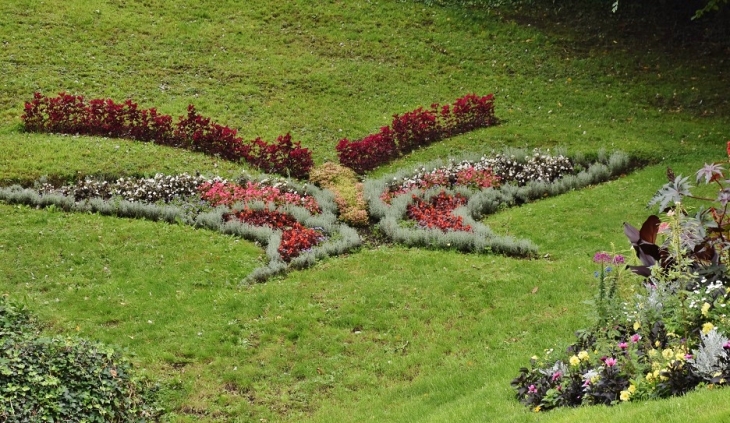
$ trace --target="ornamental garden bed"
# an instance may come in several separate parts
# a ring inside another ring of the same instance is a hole
[[[730,301],[730,282],[727,276],[730,218],[728,211],[729,193],[722,163],[707,164],[696,173],[696,180],[718,187],[717,196],[699,197],[692,195],[688,177],[675,176],[668,170],[668,181],[650,201],[650,206],[658,206],[659,216],[653,214],[638,229],[625,222],[624,229],[638,264],[626,266],[627,258],[615,252],[597,252],[593,260],[598,267],[595,276],[599,279],[598,292],[592,302],[594,320],[591,326],[576,332],[577,340],[565,349],[552,349],[531,358],[529,367],[523,367],[512,383],[518,400],[536,412],[562,407],[600,404],[607,405],[682,395],[698,387],[725,386],[730,378],[730,342],[727,336],[730,330],[727,306]],[[706,206],[692,213],[685,204],[688,198],[705,202]]]

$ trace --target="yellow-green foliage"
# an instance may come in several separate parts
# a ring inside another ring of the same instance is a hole
[[[344,222],[356,226],[364,226],[368,224],[369,218],[366,210],[367,208],[363,193],[363,185],[358,179],[354,171],[348,168],[332,162],[327,162],[312,170],[310,174],[310,182],[335,192],[335,201],[339,210],[339,219]]]

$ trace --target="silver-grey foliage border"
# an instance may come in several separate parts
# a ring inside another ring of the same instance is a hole
[[[380,228],[393,241],[409,246],[430,246],[472,252],[491,252],[514,256],[534,256],[539,248],[530,240],[495,234],[487,225],[479,222],[484,216],[495,212],[499,209],[525,203],[549,196],[554,196],[590,185],[606,181],[628,170],[630,165],[629,156],[624,152],[616,151],[610,154],[601,149],[595,161],[589,162],[581,153],[570,157],[576,165],[581,165],[585,169],[574,175],[567,175],[553,182],[532,181],[522,187],[509,183],[496,188],[474,190],[463,187],[448,189],[437,187],[426,190],[416,188],[393,199],[390,205],[381,200],[381,196],[391,181],[401,180],[415,172],[404,170],[375,179],[367,180],[364,185],[364,193],[371,217],[378,219]],[[443,190],[452,195],[458,193],[468,198],[468,205],[456,209],[454,213],[463,218],[463,223],[472,227],[473,232],[453,231],[444,232],[437,229],[410,227],[403,225],[408,205],[413,203],[413,194],[427,200]],[[464,160],[478,160],[480,156],[470,155],[457,159],[437,160],[422,166],[417,166],[417,172],[429,172],[443,166]],[[506,150],[503,154],[519,158],[529,155],[525,150]]]
[[[242,282],[262,282],[272,276],[284,273],[290,269],[305,268],[326,257],[342,254],[361,245],[361,239],[354,229],[337,221],[334,194],[310,184],[301,185],[291,180],[286,180],[288,185],[315,197],[323,212],[314,216],[306,208],[290,205],[278,207],[258,201],[247,203],[237,203],[232,208],[221,206],[191,218],[181,207],[173,205],[150,204],[117,199],[105,200],[97,198],[76,202],[74,198],[56,194],[41,194],[34,190],[23,188],[17,185],[9,187],[0,187],[0,201],[12,204],[22,204],[38,208],[55,207],[67,212],[87,212],[105,215],[181,224],[218,231],[225,234],[230,234],[261,243],[266,247],[267,264],[253,270]],[[264,227],[254,226],[238,221],[223,222],[223,214],[241,209],[246,206],[258,210],[265,208],[291,214],[297,220],[305,226],[312,228],[319,228],[329,237],[326,241],[302,253],[287,264],[278,252],[282,231]],[[267,179],[263,176],[259,181]]]

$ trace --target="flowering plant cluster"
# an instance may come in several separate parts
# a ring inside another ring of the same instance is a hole
[[[548,182],[552,182],[566,175],[575,174],[575,169],[574,165],[570,159],[562,154],[554,155],[549,154],[549,150],[543,153],[538,149],[534,149],[531,155],[527,155],[520,157],[513,155],[497,154],[493,156],[485,156],[475,165],[480,168],[490,168],[503,182],[513,182],[522,187],[530,181]]]
[[[285,186],[279,185],[267,185],[260,182],[250,181],[246,181],[242,184],[237,184],[221,179],[214,179],[214,180],[203,182],[196,188],[202,199],[208,202],[215,207],[220,205],[224,205],[230,207],[239,202],[246,203],[256,201],[261,201],[267,203],[271,203],[277,206],[288,204],[299,206],[305,208],[312,214],[316,214],[320,212],[320,208],[315,198],[309,195],[299,193],[293,190],[288,190]]]
[[[428,201],[424,200],[416,195],[412,196],[414,203],[407,207],[407,217],[412,220],[416,221],[421,227],[432,229],[437,228],[445,232],[450,230],[457,231],[471,232],[471,226],[463,224],[463,217],[454,215],[453,212],[458,207],[464,206],[468,200],[465,196],[458,194],[451,195],[442,190],[438,195],[434,196]]]
[[[483,188],[498,187],[500,182],[499,177],[495,176],[490,168],[484,167],[467,161],[463,161],[455,165],[451,164],[447,166],[441,167],[428,172],[424,169],[416,174],[401,181],[397,180],[383,193],[381,197],[384,202],[390,204],[393,198],[413,190],[414,189],[428,189],[434,187],[445,187],[464,186],[469,188],[478,190]]]
[[[287,134],[278,136],[274,143],[268,143],[258,138],[243,146],[243,157],[246,162],[253,165],[263,172],[270,173],[274,173],[298,179],[306,179],[310,171],[314,164],[310,150],[306,148],[302,148],[299,142],[292,142],[291,136],[288,132]]]
[[[393,241],[413,246],[418,245],[432,246],[474,252],[486,252],[522,256],[531,256],[537,253],[537,248],[530,240],[498,235],[480,221],[483,217],[504,208],[563,193],[607,180],[611,177],[626,172],[629,166],[629,157],[623,152],[614,152],[609,155],[604,151],[599,151],[596,160],[591,161],[582,155],[566,156],[562,154],[552,155],[535,150],[531,155],[522,150],[511,149],[499,155],[481,156],[467,156],[462,159],[444,161],[440,160],[417,167],[414,171],[404,170],[375,179],[365,180],[364,195],[368,203],[370,219],[379,219],[379,229]],[[431,197],[442,192],[447,196],[461,195],[465,199],[461,205],[452,209],[450,219],[461,224],[444,225],[448,230],[443,230],[434,225],[415,225],[409,222],[409,209],[418,210],[426,205]],[[514,179],[517,173],[524,176],[518,178],[534,177],[534,180]],[[521,166],[522,172],[508,171]],[[413,195],[424,200],[414,200]],[[459,230],[468,226],[470,230]]]
[[[122,177],[112,182],[88,177],[71,185],[65,185],[57,188],[46,182],[39,187],[39,192],[46,194],[58,194],[69,197],[73,197],[76,202],[96,198],[109,199],[115,197],[132,202],[143,202],[150,203],[161,202],[168,203],[183,198],[194,197],[198,192],[198,187],[206,181],[206,177],[198,176],[193,176],[186,173],[175,175],[166,175],[158,173],[153,178],[126,178]]]
[[[128,138],[198,151],[236,162],[243,160],[265,172],[269,172],[297,178],[306,178],[313,164],[311,153],[308,149],[302,148],[299,142],[293,143],[289,134],[278,137],[276,141],[270,144],[258,138],[247,143],[237,136],[237,130],[213,122],[197,113],[193,105],[188,106],[187,114],[174,124],[171,116],[158,113],[156,109],[141,109],[129,99],[122,103],[117,103],[110,99],[92,99],[87,102],[83,96],[77,96],[62,92],[56,97],[48,97],[36,92],[32,101],[26,102],[22,118],[26,131],[105,136],[115,138]]]
[[[512,383],[518,399],[536,412],[556,407],[589,404],[615,404],[619,402],[681,395],[695,388],[726,385],[730,379],[730,320],[726,309],[730,299],[730,281],[727,271],[730,223],[726,212],[730,196],[722,164],[705,164],[696,174],[697,181],[717,185],[719,193],[715,198],[693,196],[687,179],[676,175],[668,168],[668,183],[657,192],[649,205],[658,204],[662,217],[651,215],[639,229],[625,223],[624,231],[636,256],[635,263],[624,267],[624,256],[600,252],[593,257],[601,267],[597,274],[600,279],[598,295],[595,302],[598,318],[592,328],[578,332],[578,340],[562,354],[540,360],[533,356],[530,368],[522,368]],[[710,206],[690,215],[682,203],[688,197],[710,202]]]
[[[360,140],[352,141],[345,138],[340,140],[336,148],[340,163],[361,174],[415,149],[449,137],[483,127],[495,125],[498,121],[494,115],[493,95],[480,96],[468,94],[455,101],[453,105],[444,105],[432,104],[428,110],[421,107],[401,115],[394,115],[391,125],[382,127],[378,133],[369,135]]]
[[[429,171],[424,167],[417,168],[415,173],[399,178],[395,178],[388,185],[388,189],[383,193],[382,200],[389,204],[393,198],[416,188],[425,189],[437,186],[444,187],[464,186],[470,189],[478,190],[491,187],[498,188],[501,184],[512,183],[521,187],[531,181],[544,182],[548,183],[553,182],[567,175],[575,174],[576,168],[569,158],[561,154],[555,155],[535,149],[531,155],[517,156],[513,154],[502,154],[486,155],[477,160],[462,160],[458,162],[452,162]]]
[[[282,231],[281,242],[278,248],[278,251],[282,259],[286,262],[290,262],[293,258],[298,256],[302,251],[310,249],[326,238],[321,231],[314,229],[305,227],[291,215],[274,210],[253,210],[249,208],[229,213],[223,215],[224,220],[228,221],[232,219],[237,219],[253,226],[263,226]]]

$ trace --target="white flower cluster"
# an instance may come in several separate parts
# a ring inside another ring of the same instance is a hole
[[[562,155],[553,156],[534,149],[532,156],[516,157],[512,155],[497,154],[492,156],[484,156],[478,161],[463,160],[459,162],[453,162],[429,171],[423,166],[416,168],[410,176],[396,177],[387,184],[392,188],[408,189],[421,186],[424,179],[433,179],[434,175],[442,176],[444,180],[444,185],[450,185],[454,183],[458,174],[463,171],[468,170],[480,171],[488,170],[498,177],[501,184],[512,182],[521,187],[531,181],[536,181],[550,183],[567,175],[575,173],[575,169],[570,159]]]
[[[714,297],[718,294],[724,294],[726,289],[721,279],[710,283],[705,286],[702,286],[708,281],[703,277],[699,282],[699,286],[690,291],[689,298],[690,302],[688,308],[697,308],[707,301],[714,302]],[[726,304],[721,304],[723,308]],[[708,295],[710,298],[708,301]]]
[[[552,156],[548,154],[541,153],[538,149],[535,149],[532,156],[518,157],[499,154],[490,157],[484,156],[478,163],[479,165],[487,168],[491,168],[494,173],[499,176],[502,183],[513,182],[521,186],[526,184],[531,181],[552,182],[566,175],[574,173],[574,167],[570,159],[562,155]]]
[[[208,180],[201,176],[192,176],[186,173],[178,175],[165,175],[157,173],[153,178],[120,178],[113,182],[88,178],[79,181],[73,185],[68,185],[56,188],[49,184],[41,185],[39,192],[46,194],[53,193],[71,197],[78,201],[96,198],[109,199],[113,197],[118,197],[128,201],[153,203],[161,201],[167,203],[177,199],[189,197],[197,194],[197,187]]]

